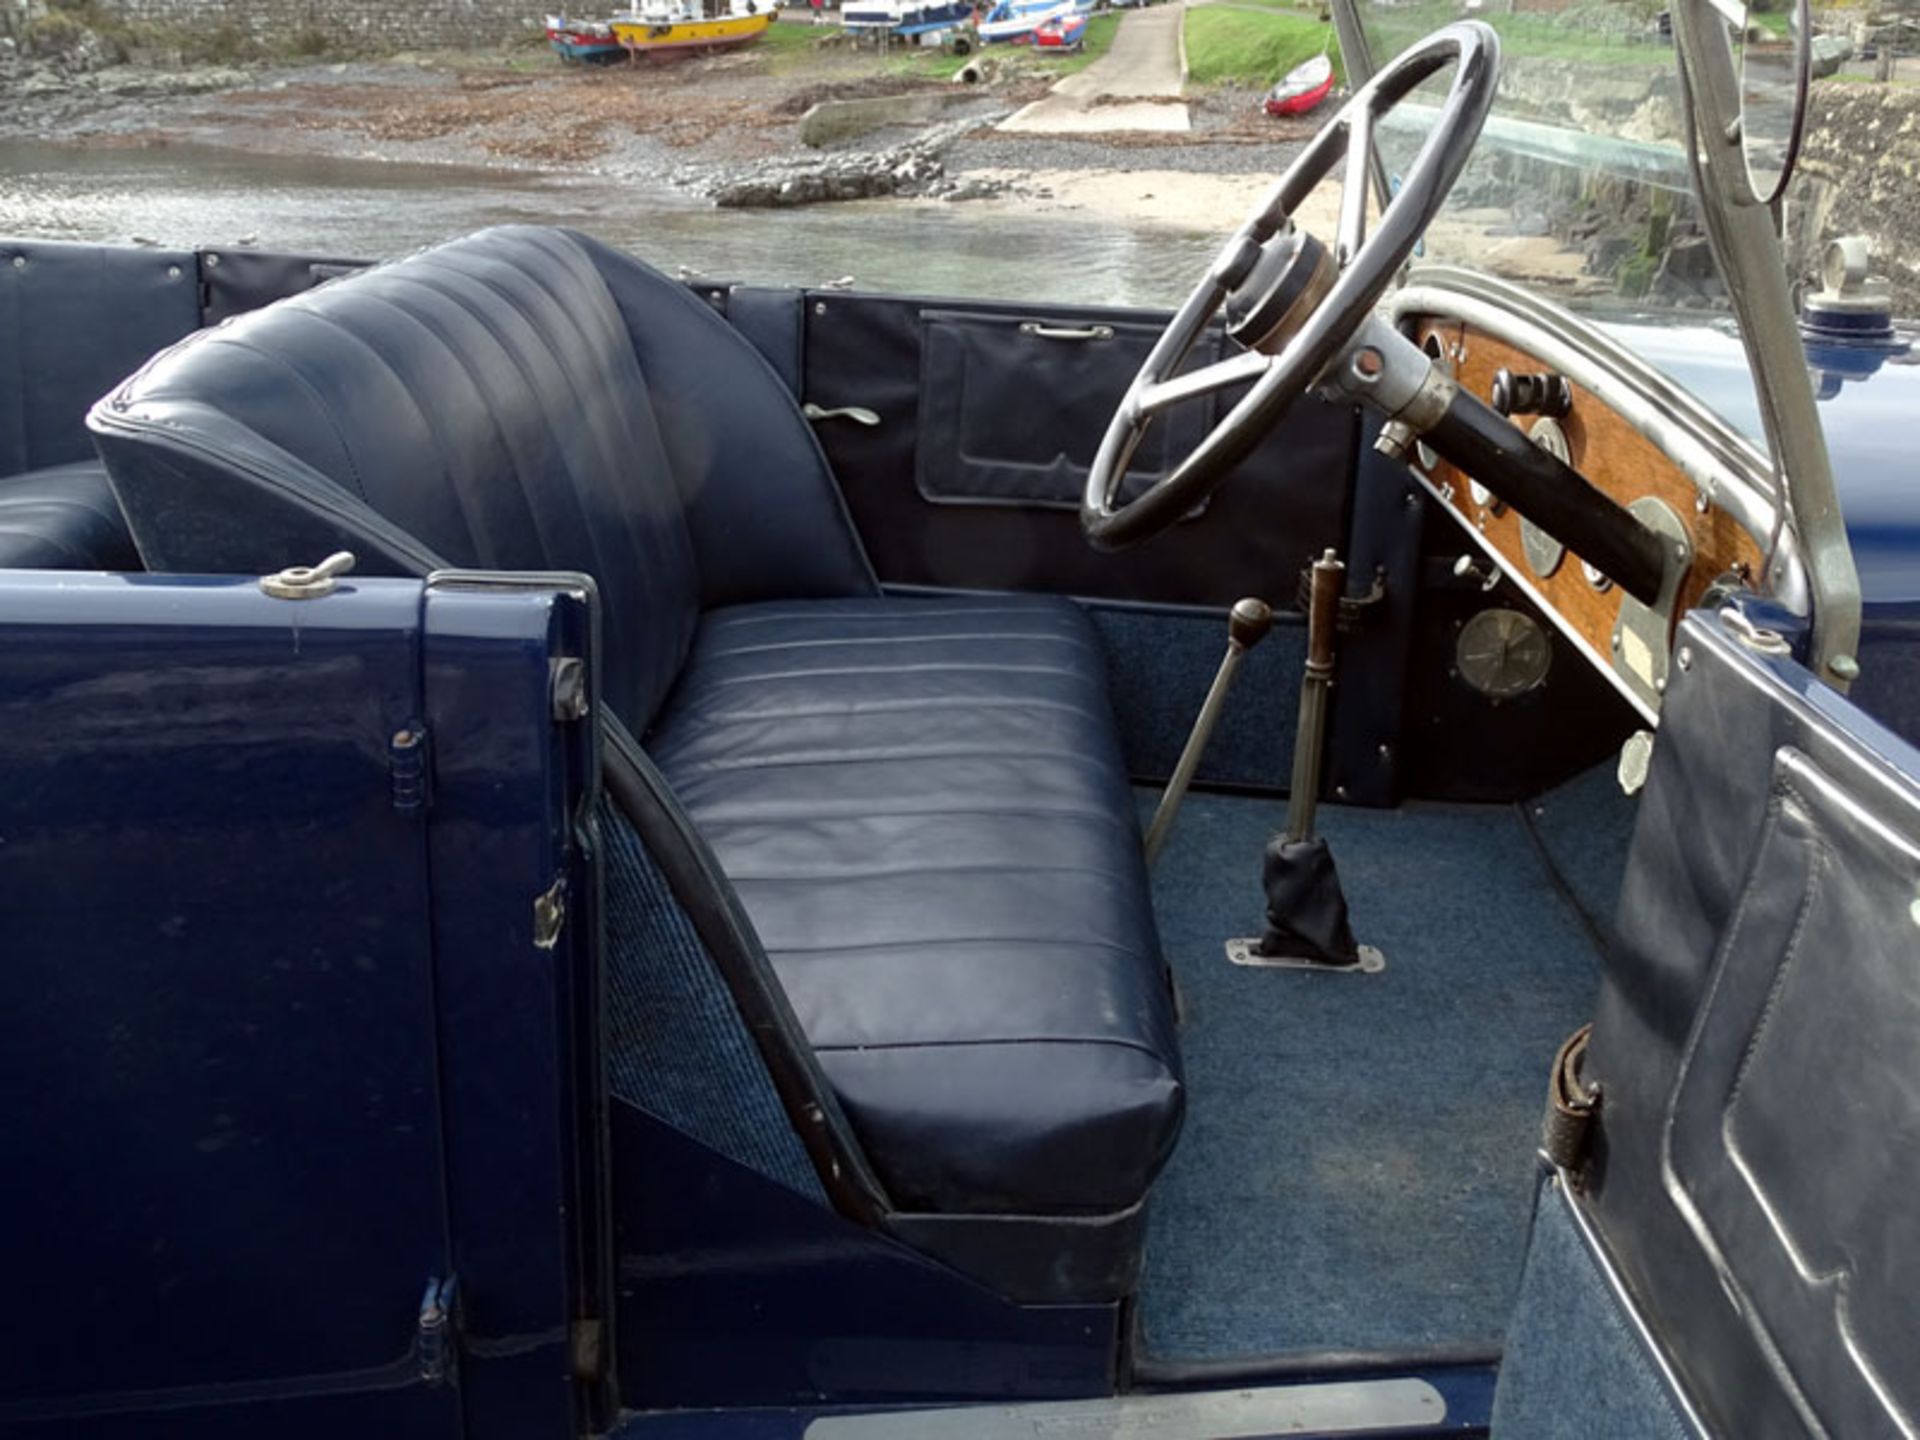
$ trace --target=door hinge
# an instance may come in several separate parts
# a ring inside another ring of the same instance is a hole
[[[607,1357],[605,1351],[605,1326],[598,1318],[585,1318],[573,1321],[570,1331],[570,1361],[573,1378],[582,1382],[595,1382],[604,1377]]]
[[[394,732],[389,741],[389,764],[392,809],[401,814],[410,814],[421,810],[426,803],[428,790],[427,733],[423,725],[414,722]]]
[[[1601,1100],[1600,1087],[1585,1082],[1584,1065],[1592,1028],[1588,1023],[1568,1038],[1555,1057],[1541,1132],[1540,1153],[1545,1160],[1567,1175],[1570,1186],[1579,1189],[1580,1175],[1591,1145],[1593,1127]]]
[[[456,1340],[457,1279],[451,1275],[445,1278],[429,1277],[418,1314],[415,1353],[419,1376],[428,1386],[438,1386],[453,1381],[457,1357]]]

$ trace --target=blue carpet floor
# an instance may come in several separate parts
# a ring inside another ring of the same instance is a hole
[[[1236,968],[1223,959],[1224,939],[1260,932],[1260,852],[1283,815],[1280,802],[1201,795],[1190,798],[1153,880],[1162,940],[1183,992],[1189,1111],[1183,1138],[1154,1192],[1140,1314],[1146,1354],[1161,1360],[1221,1359],[1334,1348],[1371,1350],[1499,1340],[1517,1287],[1533,1187],[1534,1146],[1550,1061],[1559,1043],[1590,1016],[1600,963],[1590,934],[1553,880],[1518,809],[1418,806],[1392,812],[1322,810],[1322,826],[1341,868],[1358,938],[1386,952],[1385,973],[1368,977]],[[1622,858],[1626,828],[1614,818],[1621,797],[1592,784],[1569,800],[1549,796],[1552,814],[1586,805],[1610,817],[1575,833],[1573,891],[1603,897]]]

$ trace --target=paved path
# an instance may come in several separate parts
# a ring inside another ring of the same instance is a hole
[[[1048,95],[1016,112],[998,127],[1007,132],[1073,135],[1129,131],[1187,132],[1191,127],[1187,106],[1180,100],[1183,84],[1180,37],[1186,5],[1171,3],[1126,12],[1109,51],[1077,74],[1062,79]]]

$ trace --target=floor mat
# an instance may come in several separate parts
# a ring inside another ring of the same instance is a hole
[[[1534,1145],[1550,1060],[1559,1043],[1590,1016],[1600,963],[1587,932],[1552,880],[1514,808],[1413,807],[1393,812],[1322,810],[1322,824],[1341,869],[1358,938],[1385,951],[1388,968],[1376,977],[1238,968],[1223,959],[1223,940],[1260,931],[1260,850],[1283,817],[1281,802],[1201,795],[1190,797],[1153,880],[1162,941],[1182,988],[1189,1111],[1180,1145],[1154,1191],[1140,1312],[1147,1354],[1159,1359],[1214,1359],[1331,1348],[1375,1350],[1499,1339],[1517,1286],[1532,1191]]]

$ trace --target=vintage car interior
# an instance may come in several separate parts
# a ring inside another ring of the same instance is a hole
[[[3,1434],[932,1435],[1091,1433],[1896,1434],[1920,1422],[1911,1366],[1914,986],[1910,905],[1920,881],[1907,596],[1862,603],[1804,362],[1770,355],[1792,312],[1766,203],[1740,203],[1737,63],[1715,8],[1675,7],[1700,206],[1729,274],[1760,433],[1736,426],[1621,337],[1509,282],[1416,253],[1494,110],[1501,44],[1484,22],[1452,22],[1374,67],[1360,10],[1338,10],[1356,87],[1173,315],[679,281],[582,233],[508,225],[373,266],[281,255],[0,241],[0,295],[22,344],[0,356],[0,745],[0,883],[11,934],[1,1075],[15,1106],[12,1274],[29,1297],[0,1348]],[[1341,194],[1332,233],[1292,221],[1322,181]],[[1389,185],[1372,143],[1414,128]]]

